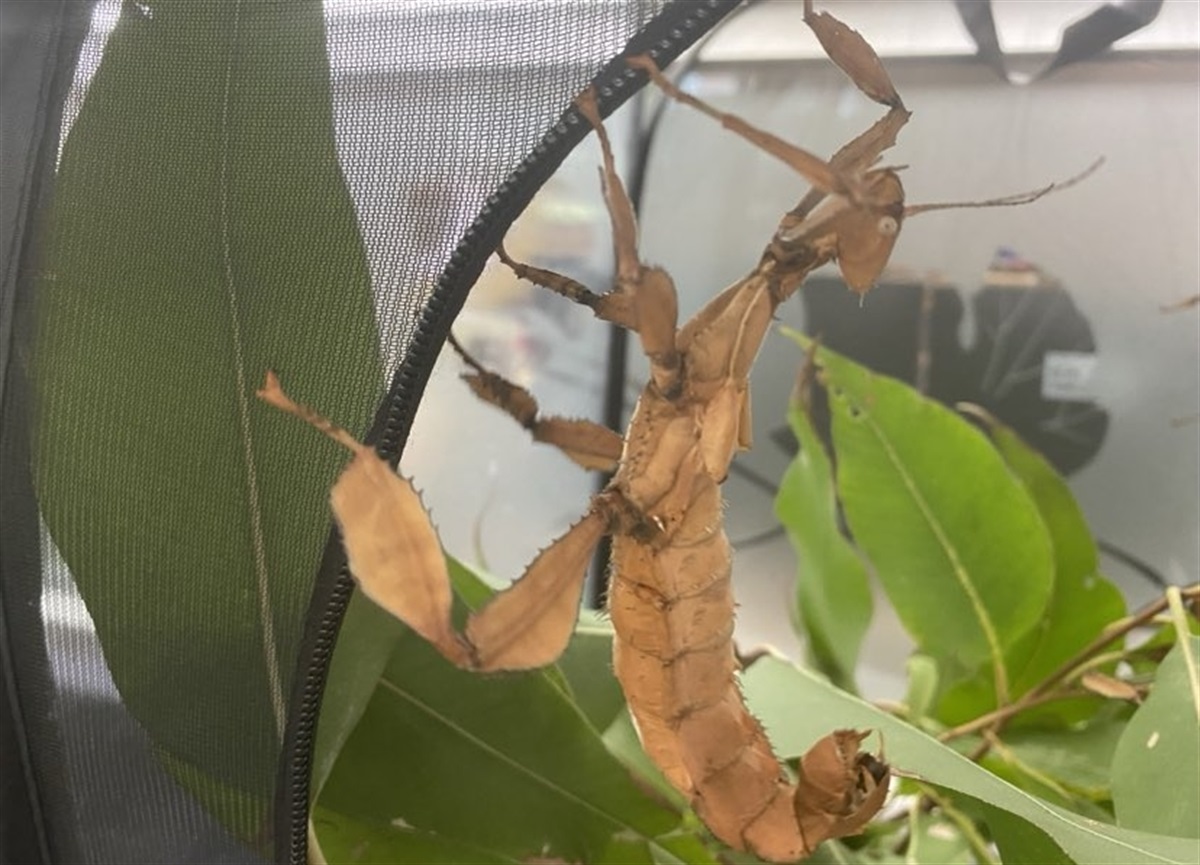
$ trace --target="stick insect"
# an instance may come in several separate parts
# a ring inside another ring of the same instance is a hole
[[[816,14],[805,0],[805,19],[828,54],[866,95],[889,109],[882,118],[826,161],[732,115],[723,113],[675,87],[647,55],[627,59],[669,97],[701,111],[798,172],[812,187],[795,208],[784,215],[756,265],[679,327],[675,285],[665,269],[645,264],[639,256],[634,211],[615,168],[611,145],[590,90],[575,101],[600,140],[603,193],[611,220],[616,262],[615,286],[601,295],[565,276],[515,261],[500,246],[499,258],[520,277],[592,309],[598,318],[637,333],[651,370],[624,436],[588,421],[542,415],[533,394],[481,366],[451,337],[469,370],[463,377],[478,396],[509,414],[538,441],[557,447],[585,468],[613,472],[612,481],[594,497],[583,517],[536,558],[522,576],[469,618],[462,633],[451,625],[451,589],[439,540],[413,487],[350,435],[287,396],[271,373],[259,397],[314,424],[352,451],[355,457],[332,489],[331,500],[354,576],[366,594],[422,635],[454,665],[481,672],[530,669],[554,662],[574,631],[587,566],[601,537],[612,536],[612,566],[608,606],[615,632],[613,664],[646,751],[720,841],[772,861],[790,862],[809,856],[824,840],[857,833],[883,805],[890,769],[878,758],[859,749],[867,733],[839,729],[819,741],[801,760],[797,781],[790,780],[758,721],[747,710],[736,681],[731,547],[722,526],[720,486],[736,453],[751,445],[748,376],[777,309],[815,268],[835,261],[848,287],[862,295],[870,289],[887,263],[905,218],[940,208],[1022,205],[1084,177],[1019,195],[966,203],[907,206],[897,168],[873,166],[911,117],[875,52],[861,36],[827,13]]]

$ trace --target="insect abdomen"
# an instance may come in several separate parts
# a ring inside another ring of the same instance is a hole
[[[615,629],[614,664],[645,749],[675,787],[690,798],[696,811],[719,839],[739,849],[754,847],[754,828],[762,819],[792,823],[790,790],[761,727],[745,707],[735,676],[737,665],[732,639],[734,604],[730,583],[732,551],[717,518],[720,505],[715,483],[705,478],[698,483],[713,483],[712,492],[701,489],[692,501],[715,512],[703,531],[678,532],[661,548],[620,535],[614,537],[609,607]],[[704,515],[690,510],[679,528],[700,527]],[[789,859],[799,857],[803,846],[793,828],[790,834],[795,845],[783,851]]]

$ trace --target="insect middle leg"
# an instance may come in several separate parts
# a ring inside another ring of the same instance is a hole
[[[481,365],[451,334],[448,340],[452,347],[472,371],[461,376],[480,399],[502,410],[529,432],[535,441],[554,446],[583,468],[608,472],[614,471],[623,450],[623,440],[618,433],[600,424],[582,419],[542,415],[535,397],[528,390]]]

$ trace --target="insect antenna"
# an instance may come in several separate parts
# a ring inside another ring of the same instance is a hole
[[[1095,172],[1105,161],[1105,157],[1100,157],[1085,170],[1064,181],[1052,183],[1038,189],[985,200],[961,202],[941,202],[906,206],[904,210],[905,217],[938,210],[966,208],[983,208],[1024,205],[1035,201],[1051,193],[1069,188],[1083,181]]]

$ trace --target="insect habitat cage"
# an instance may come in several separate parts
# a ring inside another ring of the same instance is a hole
[[[308,398],[396,460],[433,362],[469,289],[511,222],[588,128],[569,105],[591,80],[606,114],[634,93],[619,52],[658,49],[665,61],[683,51],[735,5],[729,2],[535,2],[248,0],[98,2],[3,3],[5,276],[3,289],[2,700],[3,860],[16,862],[304,862],[314,727],[331,654],[350,591],[325,500],[336,469],[308,431],[250,401],[266,367],[317,385]]]
[[[319,715],[342,618],[355,603],[341,548],[330,530],[326,496],[340,463],[312,434],[251,404],[260,371],[271,366],[306,384],[306,397],[395,462],[399,459],[438,353],[470,289],[508,228],[588,130],[570,101],[590,81],[606,115],[637,90],[620,56],[654,49],[663,64],[684,52],[738,5],[728,0],[505,2],[478,0],[205,0],[8,0],[0,7],[2,44],[4,269],[0,311],[0,667],[0,859],[17,862],[305,862],[310,791]]]

